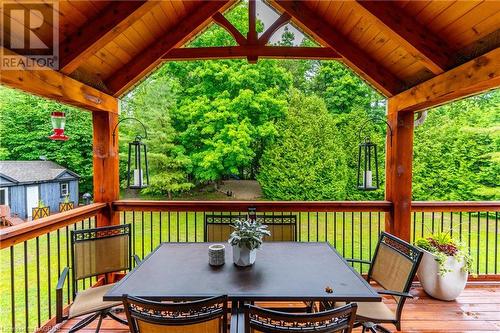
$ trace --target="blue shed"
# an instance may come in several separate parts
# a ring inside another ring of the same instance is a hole
[[[0,161],[0,205],[9,205],[12,214],[16,214],[21,218],[26,219],[30,219],[32,214],[32,208],[37,207],[40,199],[45,205],[50,207],[50,212],[54,213],[59,211],[59,203],[64,201],[68,195],[70,201],[74,202],[75,208],[78,204],[78,187],[79,175],[74,172],[55,163],[50,161],[38,160],[40,161]]]

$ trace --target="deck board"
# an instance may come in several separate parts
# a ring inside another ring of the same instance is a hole
[[[477,332],[500,332],[500,284],[493,283],[488,285],[469,285],[456,301],[446,302],[439,301],[431,298],[419,287],[412,289],[415,299],[407,301],[403,313],[402,332],[408,333],[419,332],[442,332],[451,333],[466,332],[470,333]],[[110,319],[105,319],[101,327],[101,333],[123,333],[128,332],[128,328]],[[80,318],[64,322],[57,332],[66,333]],[[97,320],[79,332],[83,333],[94,332],[97,325]],[[395,306],[394,301],[384,300],[391,307]],[[396,332],[392,325],[385,326]],[[289,302],[289,305],[295,305]]]

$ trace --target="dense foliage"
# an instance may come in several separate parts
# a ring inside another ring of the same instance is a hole
[[[384,176],[385,103],[381,96],[341,63],[333,61],[285,60],[261,60],[255,65],[244,60],[168,62],[138,86],[124,99],[121,117],[135,117],[146,124],[149,136],[144,139],[149,147],[151,186],[143,191],[152,196],[171,197],[201,184],[214,183],[226,178],[258,179],[267,199],[345,200],[383,199],[383,188],[373,192],[360,192],[355,187],[358,144],[366,135],[379,146],[380,176]],[[415,130],[413,192],[415,200],[500,200],[500,109],[500,92],[496,91],[444,106],[431,111],[425,122]],[[5,88],[0,88],[0,159],[37,159],[42,156],[66,166],[81,175],[81,192],[91,191],[92,155],[91,114]],[[194,40],[189,47],[234,45],[234,40],[223,28],[212,26]],[[50,111],[62,109],[68,113],[67,130],[70,140],[66,142],[52,142],[46,137],[51,133]],[[144,130],[134,121],[124,121],[120,126],[120,149],[123,162],[126,156],[128,142]],[[244,5],[238,5],[226,17],[245,35],[248,22]],[[279,45],[295,45],[294,34],[286,29]],[[121,164],[121,179],[125,178],[125,162]],[[313,42],[305,38],[302,45],[313,46]],[[263,31],[263,25],[259,22],[258,30]]]

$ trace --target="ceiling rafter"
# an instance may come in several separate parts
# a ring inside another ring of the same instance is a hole
[[[330,48],[318,47],[292,47],[270,46],[260,45],[258,46],[248,45],[242,46],[218,47],[182,48],[176,48],[169,51],[162,59],[171,61],[178,60],[234,59],[245,58],[249,55],[260,58],[299,59],[313,59],[324,60],[341,59],[340,55]]]
[[[272,4],[278,8],[289,13],[297,25],[306,32],[324,45],[327,45],[337,52],[343,57],[343,61],[348,65],[357,73],[371,84],[384,95],[388,96],[392,96],[402,91],[406,88],[404,83],[388,70],[375,61],[368,53],[354,45],[353,43],[341,34],[328,23],[311,10],[303,1],[273,0]]]
[[[380,2],[356,0],[357,9],[364,14],[367,14],[378,22],[378,25],[392,37],[396,39],[411,55],[418,59],[431,71],[435,74],[441,74],[454,64],[452,50],[446,43],[420,23],[414,18],[406,14],[399,8],[389,1]]]
[[[239,45],[245,45],[247,44],[247,40],[235,26],[230,22],[225,17],[222,13],[218,12],[212,16],[213,20],[221,27],[225,29],[234,39]]]
[[[287,24],[291,19],[291,16],[287,13],[285,12],[259,37],[258,42],[261,45],[266,45],[275,32],[283,26]]]
[[[120,96],[139,81],[144,76],[160,64],[162,56],[172,49],[181,46],[191,39],[212,21],[212,16],[219,11],[223,11],[229,8],[235,1],[211,1],[205,0],[189,15],[181,20],[173,29],[168,31],[158,40],[151,45],[114,73],[105,83],[108,88],[114,96]]]
[[[153,7],[158,3],[154,1],[141,0],[143,1],[116,1],[108,5],[103,11],[84,26],[66,39],[60,47],[60,72],[67,74],[74,72],[79,66],[136,21],[144,15]]]

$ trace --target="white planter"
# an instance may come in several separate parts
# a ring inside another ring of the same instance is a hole
[[[439,273],[439,264],[435,259],[436,257],[431,253],[422,249],[424,253],[423,257],[417,272],[418,279],[426,293],[433,297],[441,300],[450,301],[456,299],[464,289],[468,278],[468,273],[462,270],[464,263],[458,261],[455,257],[449,256],[445,264],[446,269],[450,271],[441,276]]]
[[[246,247],[240,247],[236,245],[232,245],[233,253],[233,262],[238,266],[244,267],[246,266],[250,266],[254,264],[256,259],[257,249],[250,250],[245,246]]]

